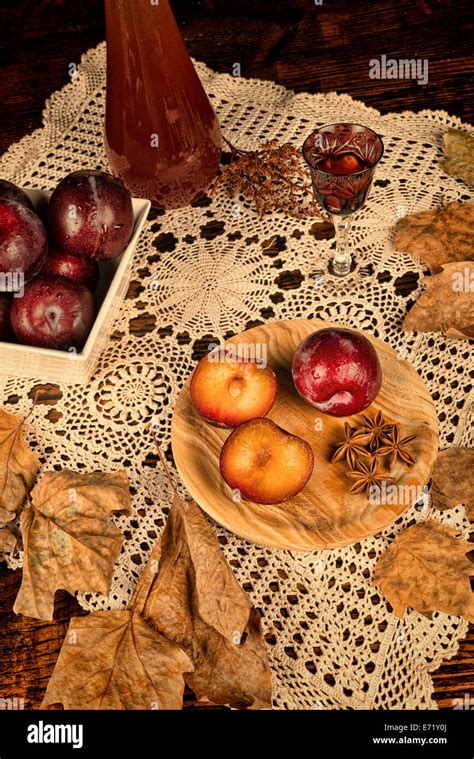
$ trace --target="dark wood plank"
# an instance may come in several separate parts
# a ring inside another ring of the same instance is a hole
[[[0,628],[0,694],[2,698],[22,699],[25,710],[39,708],[48,682],[54,668],[71,616],[86,614],[67,592],[57,593],[53,623],[47,623],[14,614],[12,610],[15,598],[21,583],[22,570],[15,571],[7,570],[2,563],[1,576],[2,592],[0,602],[0,617],[2,621]]]
[[[472,20],[469,0],[375,0],[370,4],[339,0],[316,5],[309,0],[259,0],[258,4],[249,0],[215,0],[201,4],[185,0],[176,0],[173,5],[191,54],[219,71],[231,73],[234,62],[240,62],[243,76],[270,79],[298,91],[345,91],[384,112],[407,109],[440,108],[470,121],[473,115],[473,59],[471,54]],[[3,37],[0,43],[0,60],[2,64],[2,117],[0,125],[0,151],[41,124],[41,106],[49,95],[69,81],[68,66],[80,60],[81,54],[104,38],[103,4],[92,0],[77,0],[73,3],[50,0],[22,0],[13,7],[1,9],[0,18]],[[405,80],[371,80],[368,75],[369,61],[383,54],[397,58],[428,58],[430,77],[427,87]]]
[[[357,3],[352,0],[324,0],[320,6],[306,0],[177,0],[172,3],[190,53],[218,71],[232,73],[233,63],[240,63],[243,76],[270,79],[298,91],[323,92],[345,92],[384,112],[438,107],[471,122],[474,115],[471,0],[374,0],[370,3]],[[0,107],[0,151],[41,125],[43,104],[50,95],[69,81],[68,64],[79,62],[81,54],[104,38],[103,4],[94,0],[24,0],[0,7],[0,63],[2,70],[2,95]],[[75,600],[63,592],[57,595],[54,623],[48,624],[13,615],[12,608],[21,578],[21,571],[13,572],[0,563],[1,598],[0,603],[0,697],[24,699],[25,708],[38,708],[53,668],[71,616],[84,613]],[[434,673],[435,697],[440,708],[452,708],[453,700],[474,690],[474,627],[467,637],[461,644],[459,654]],[[369,61],[383,54],[397,58],[428,58],[430,79],[426,88],[407,80],[371,80],[368,75]],[[137,334],[144,334],[150,329],[150,320],[144,316],[132,325]],[[54,407],[56,389],[46,386],[40,401]],[[194,707],[192,694],[187,694],[186,705]]]

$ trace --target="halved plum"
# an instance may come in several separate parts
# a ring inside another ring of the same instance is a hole
[[[191,399],[197,411],[204,419],[217,425],[234,427],[250,419],[265,416],[273,404],[277,391],[277,381],[273,369],[267,365],[263,367],[253,360],[236,360],[225,351],[221,353],[212,352],[201,359],[192,376],[190,386]]]
[[[288,500],[296,495],[303,489],[310,477],[314,466],[314,455],[311,447],[305,440],[288,432],[269,419],[259,418],[244,422],[232,432],[223,446],[220,457],[220,471],[227,484],[234,490],[238,490],[243,498],[262,504],[277,504]]]

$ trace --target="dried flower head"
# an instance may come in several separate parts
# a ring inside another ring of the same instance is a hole
[[[289,143],[280,143],[274,139],[261,145],[257,150],[249,151],[237,148],[224,138],[231,150],[231,162],[222,168],[210,191],[213,196],[222,185],[230,197],[241,195],[253,204],[260,217],[272,211],[281,211],[295,218],[319,217],[323,219],[329,218],[319,208],[313,196],[311,181],[304,165],[300,151]]]

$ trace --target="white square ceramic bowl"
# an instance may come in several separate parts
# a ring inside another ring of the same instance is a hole
[[[38,379],[44,382],[74,384],[83,384],[88,382],[95,370],[102,348],[110,336],[115,319],[127,293],[131,272],[133,255],[138,239],[148,215],[151,203],[147,200],[132,199],[135,223],[133,233],[128,245],[122,254],[113,260],[100,262],[101,275],[99,288],[95,296],[97,308],[97,315],[95,321],[83,350],[76,354],[58,350],[41,348],[0,341],[0,372],[26,378]],[[46,205],[51,193],[23,188],[38,210]]]

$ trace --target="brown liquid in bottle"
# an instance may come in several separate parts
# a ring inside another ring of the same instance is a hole
[[[217,172],[220,160],[222,141],[217,119],[188,54],[167,0],[154,4],[149,0],[105,0],[107,32],[107,88],[105,134],[106,153],[112,168],[134,196],[149,198],[154,206],[165,208],[178,208],[189,204],[205,192]]]

